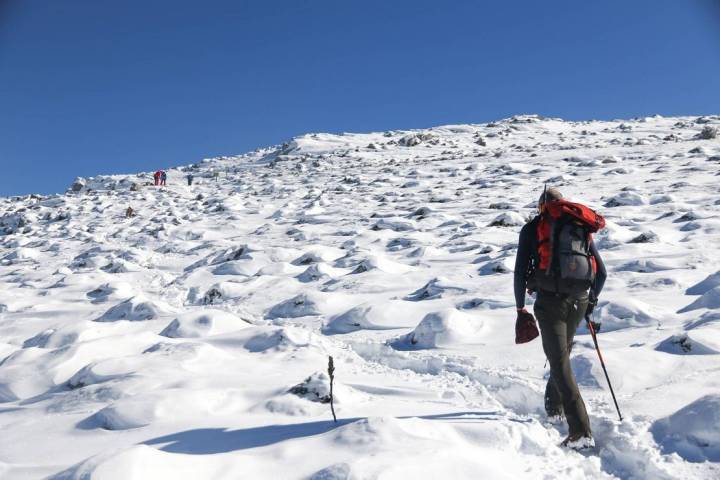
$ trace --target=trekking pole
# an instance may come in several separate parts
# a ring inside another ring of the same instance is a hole
[[[595,330],[594,329],[593,324],[588,314],[585,318],[593,340],[602,367],[614,402],[620,421],[622,421],[622,417],[616,398],[605,364],[599,348]]]

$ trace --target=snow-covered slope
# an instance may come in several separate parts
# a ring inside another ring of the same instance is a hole
[[[448,126],[418,131],[302,136],[282,146],[168,170],[168,187],[149,186],[150,173],[78,179],[65,196],[0,198],[0,478],[155,479],[274,478],[280,479],[509,478],[720,478],[720,189],[720,141],[711,138],[720,117],[651,118],[605,122],[568,122],[525,115],[489,124]],[[608,227],[596,237],[610,272],[596,315],[604,324],[599,341],[626,420],[619,424],[589,334],[581,327],[572,361],[590,413],[598,449],[585,455],[558,448],[566,427],[547,424],[541,405],[547,370],[539,341],[515,346],[512,271],[519,228],[530,217],[545,182],[606,215]],[[328,406],[327,356],[335,357],[336,424]],[[185,172],[194,172],[195,185],[186,186]],[[125,219],[128,205],[138,214]]]

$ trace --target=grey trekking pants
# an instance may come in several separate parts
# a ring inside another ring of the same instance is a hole
[[[534,312],[540,327],[543,349],[550,365],[550,377],[546,388],[545,407],[549,416],[564,412],[568,423],[570,435],[591,435],[589,419],[570,364],[570,352],[576,330],[586,311],[588,303],[587,296],[573,297],[539,291],[534,306]]]

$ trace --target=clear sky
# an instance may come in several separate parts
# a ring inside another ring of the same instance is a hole
[[[308,132],[372,131],[417,128],[452,123],[479,123],[526,112],[572,119],[612,119],[654,114],[720,114],[720,0],[502,0],[411,0],[0,0],[0,195],[63,192],[75,176],[145,171],[191,163],[205,157],[242,153]]]

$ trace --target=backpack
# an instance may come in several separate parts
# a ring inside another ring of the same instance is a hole
[[[563,200],[558,200],[546,203],[545,211],[534,220],[535,242],[532,249],[534,257],[528,279],[528,286],[534,290],[540,289],[547,291],[573,295],[585,292],[592,286],[597,270],[596,260],[590,252],[590,245],[592,241],[592,234],[605,227],[605,221],[603,217],[584,205]]]

